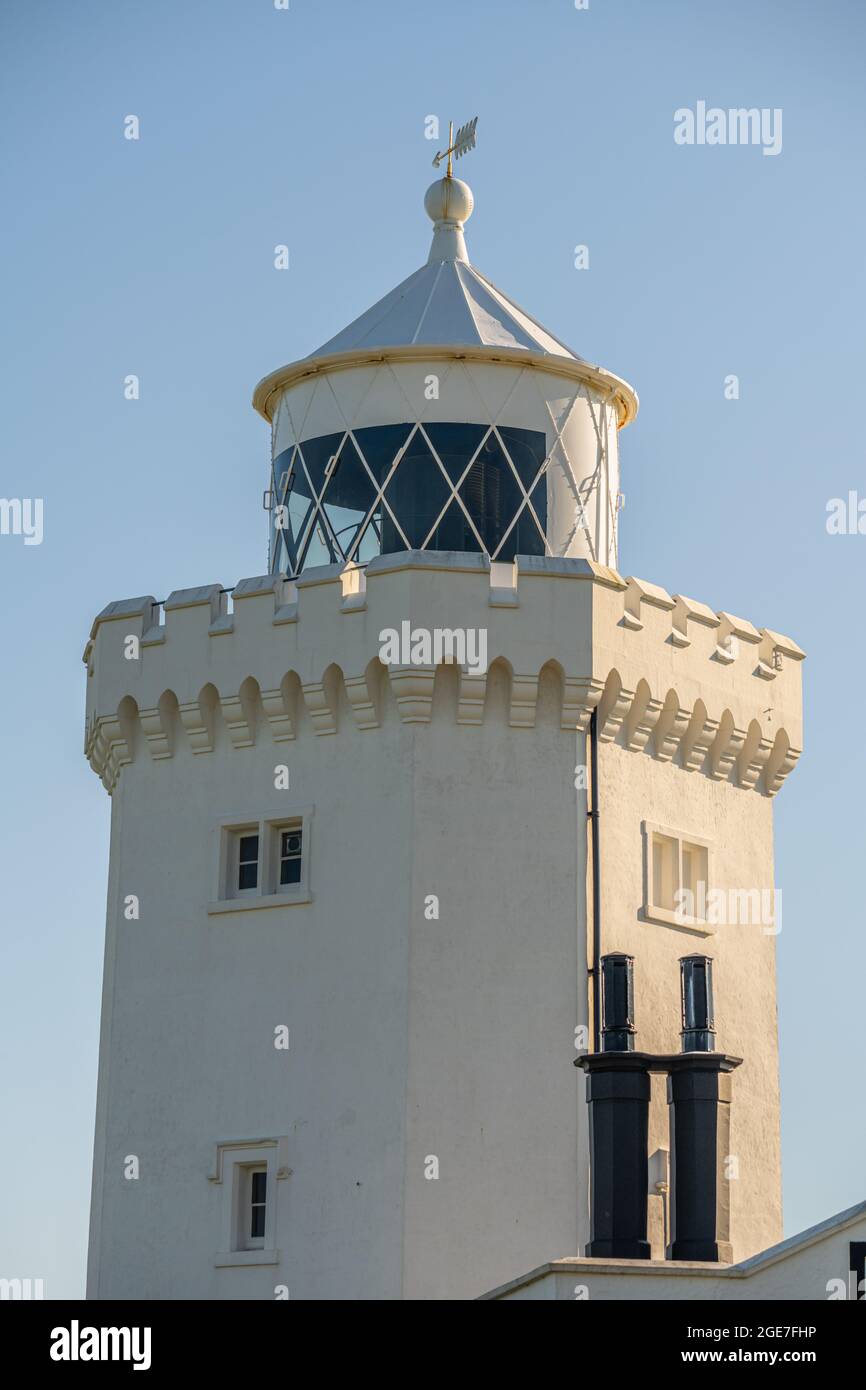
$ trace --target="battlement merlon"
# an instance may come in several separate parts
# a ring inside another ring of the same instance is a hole
[[[337,732],[339,698],[334,684],[342,681],[357,727],[372,729],[380,723],[381,634],[386,631],[485,630],[487,664],[503,663],[511,683],[509,723],[515,728],[533,727],[540,672],[551,665],[561,684],[562,728],[585,729],[596,706],[600,738],[773,796],[798,758],[802,744],[801,649],[788,637],[656,586],[582,559],[518,556],[514,564],[491,564],[485,555],[405,552],[375,558],[366,569],[331,565],[308,571],[292,582],[273,574],[242,580],[230,592],[217,584],[175,591],[161,605],[151,595],[110,604],[96,617],[84,655],[88,671],[86,752],[110,791],[137,744],[145,744],[154,758],[172,757],[177,724],[198,753],[212,750],[219,713],[237,749],[271,734],[277,742],[294,738],[296,700],[302,700],[317,735]],[[401,719],[422,724],[431,719],[435,666],[407,664],[386,668]],[[463,668],[459,682],[457,721],[475,725],[483,721],[487,673]],[[144,739],[132,734],[136,721]]]

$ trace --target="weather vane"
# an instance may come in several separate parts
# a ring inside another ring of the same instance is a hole
[[[476,146],[476,129],[478,118],[477,116],[459,128],[455,139],[453,132],[453,121],[449,123],[449,147],[444,151],[438,152],[433,160],[433,167],[438,169],[443,159],[447,156],[448,162],[446,176],[452,178],[453,158],[460,158]]]

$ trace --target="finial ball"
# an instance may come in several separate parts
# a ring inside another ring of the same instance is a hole
[[[474,203],[472,191],[466,183],[453,177],[445,177],[431,184],[425,195],[425,210],[432,221],[436,222],[444,220],[462,223],[472,214]]]

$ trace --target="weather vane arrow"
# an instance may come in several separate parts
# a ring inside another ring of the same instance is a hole
[[[449,123],[449,145],[447,149],[437,153],[433,160],[433,167],[438,169],[443,159],[447,157],[448,161],[447,170],[447,177],[452,177],[453,165],[453,159],[461,157],[474,148],[476,143],[476,129],[478,118],[477,116],[459,128],[455,139],[453,132],[453,121]]]

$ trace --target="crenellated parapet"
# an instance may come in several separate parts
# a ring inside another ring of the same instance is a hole
[[[182,740],[194,755],[208,755],[222,739],[239,754],[266,738],[278,746],[295,739],[300,716],[319,737],[336,735],[345,717],[362,733],[378,729],[392,710],[405,724],[429,724],[442,668],[433,639],[436,633],[483,633],[485,661],[460,661],[451,715],[459,725],[480,725],[490,716],[491,671],[499,670],[507,682],[506,722],[516,731],[534,728],[542,679],[553,679],[558,691],[558,722],[563,730],[583,732],[596,708],[600,740],[772,797],[796,762],[802,743],[800,648],[788,637],[582,559],[519,557],[514,564],[492,564],[482,555],[411,552],[378,557],[365,569],[330,566],[308,571],[293,582],[273,575],[242,580],[230,591],[217,584],[173,592],[162,604],[150,596],[110,604],[96,617],[84,655],[88,671],[86,754],[110,792],[124,766],[142,755],[158,762],[172,760]],[[401,636],[400,660],[381,661],[384,632]],[[413,636],[431,634],[432,650],[411,646]]]

